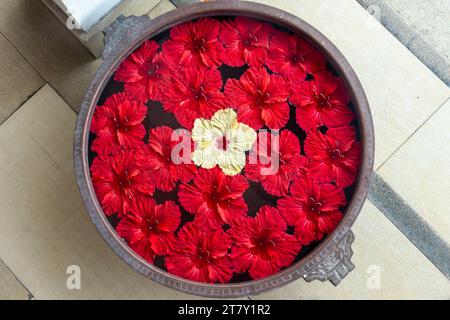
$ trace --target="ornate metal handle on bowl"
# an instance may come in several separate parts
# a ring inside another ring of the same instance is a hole
[[[104,40],[105,46],[102,55],[103,60],[105,60],[133,44],[137,34],[139,34],[139,30],[145,29],[151,21],[149,16],[145,15],[141,16],[130,16],[126,17],[122,15],[117,18],[117,20],[110,25],[104,32],[105,36]]]
[[[351,246],[355,238],[354,233],[350,230],[337,245],[332,254],[327,255],[322,262],[318,264],[315,268],[304,275],[303,277],[308,283],[314,280],[318,280],[323,282],[329,280],[333,285],[337,286],[355,267],[351,260],[353,253]]]

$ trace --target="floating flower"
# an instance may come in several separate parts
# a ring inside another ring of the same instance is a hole
[[[209,18],[203,18],[194,22],[190,21],[173,27],[170,31],[170,39],[163,43],[163,54],[175,65],[190,66],[197,70],[201,68],[213,68],[222,64],[223,47],[222,43],[218,39],[220,31],[220,21]]]
[[[120,66],[115,75],[115,80],[125,83],[124,88],[126,93],[140,102],[145,103],[149,100],[159,100],[161,95],[161,89],[165,81],[167,81],[167,74],[169,70],[168,65],[161,53],[158,53],[159,45],[154,41],[146,41],[143,45],[127,58]]]
[[[247,205],[243,197],[244,192],[248,189],[249,185],[247,181],[242,175],[226,176],[219,168],[215,168],[208,170],[200,168],[197,175],[191,184],[184,184],[179,187],[178,195],[180,204],[190,213],[195,214],[196,220],[208,225],[215,227],[220,227],[225,224],[232,224],[237,217],[247,214]]]
[[[325,234],[330,234],[337,226],[343,216],[339,209],[346,204],[346,198],[343,189],[328,183],[320,184],[310,179],[300,179],[294,181],[290,190],[291,195],[278,201],[278,207],[282,216],[284,217],[288,225],[293,226],[296,237],[303,245],[307,245],[314,241],[321,240]]]
[[[172,249],[175,241],[174,233],[177,229],[180,223],[181,213],[179,208],[173,201],[168,201],[163,204],[157,205],[153,199],[141,197],[129,208],[130,212],[120,221],[116,229],[119,236],[125,239],[132,249],[142,257],[152,263],[156,255],[165,255]]]
[[[91,132],[97,135],[91,146],[92,151],[102,155],[108,155],[120,149],[132,149],[143,144],[143,138],[145,135],[145,129],[142,123],[147,113],[147,106],[135,101],[130,101],[126,94],[119,93],[111,96],[107,99],[103,106],[98,106],[95,110],[92,120],[91,128]]]
[[[355,116],[353,112],[348,106],[350,99],[345,86],[341,79],[334,76],[328,72],[322,72],[315,75],[313,81],[294,81],[292,87],[292,92],[290,101],[297,106],[296,112],[296,120],[298,125],[306,131],[316,130],[318,127],[325,126],[331,128],[350,124]]]
[[[216,112],[210,121],[202,118],[195,120],[194,127],[192,131],[192,140],[196,143],[195,150],[192,155],[192,159],[196,165],[209,169],[214,168],[217,164],[225,174],[231,176],[240,173],[245,165],[246,157],[245,152],[251,149],[257,137],[256,132],[250,127],[237,121],[237,117],[236,112],[232,109],[228,108]]]
[[[322,53],[317,50],[307,41],[295,35],[291,35],[280,31],[271,38],[270,44],[270,48],[268,52],[267,65],[271,70],[280,74],[286,78],[292,80],[296,79],[301,80],[305,80],[307,74],[314,74],[325,69],[326,67],[326,60]]]
[[[293,236],[286,233],[287,226],[276,208],[264,206],[259,211],[256,217],[246,217],[230,229],[229,233],[235,244],[232,249],[231,254],[232,263],[237,272],[243,272],[248,271],[252,279],[259,279],[274,274],[282,268],[291,264],[294,260],[301,248],[300,242]]]
[[[318,132],[309,134],[305,141],[305,153],[311,162],[309,168],[310,176],[320,182],[334,182],[340,187],[344,188],[350,186],[355,180],[357,176],[360,162],[360,145],[356,140],[355,128],[348,126],[336,128],[331,128],[324,134],[319,131]]]
[[[258,143],[254,144],[245,168],[245,175],[247,179],[261,183],[266,192],[275,196],[283,196],[287,194],[291,182],[294,178],[303,174],[303,167],[307,161],[305,157],[300,154],[301,150],[300,144],[298,138],[290,130],[284,130],[277,134],[266,132],[261,132],[258,136]]]
[[[174,113],[177,120],[182,126],[190,130],[192,129],[195,119],[200,118],[210,119],[216,111],[225,108],[226,102],[224,95],[221,91],[222,85],[222,80],[220,72],[216,69],[206,70],[189,68],[180,69],[171,79],[168,86],[163,100],[165,110]]]
[[[257,130],[266,125],[269,129],[279,129],[286,125],[289,118],[289,106],[287,102],[288,92],[287,86],[283,78],[278,75],[268,75],[266,68],[251,68],[242,75],[240,80],[231,79],[227,81],[225,88],[225,94],[232,106],[238,113],[238,120],[248,125]]]
[[[233,20],[229,20],[222,23],[222,28],[220,38],[222,40],[225,50],[223,57],[225,64],[235,67],[239,67],[245,64],[256,67],[261,67],[264,65],[267,55],[267,50],[269,46],[269,39],[274,29],[268,24],[250,18],[242,17],[237,17]]]
[[[180,231],[178,235],[178,241],[173,252],[164,260],[168,271],[184,278],[196,281],[210,283],[225,283],[229,282],[233,274],[232,267],[229,257],[228,252],[232,244],[229,236],[221,229],[206,231],[199,226],[192,222],[185,225]]]
[[[134,153],[129,151],[120,151],[111,156],[99,156],[95,158],[91,166],[92,182],[98,198],[106,215],[112,215],[116,213],[121,217],[128,212],[129,209],[138,196],[152,196],[154,191],[153,183],[150,177],[142,167],[137,164]]]
[[[196,172],[196,167],[190,161],[190,149],[187,154],[183,154],[183,147],[178,154],[174,152],[174,148],[184,141],[188,141],[190,147],[190,134],[184,130],[175,132],[172,128],[165,126],[150,129],[149,140],[147,145],[140,150],[142,151],[136,154],[136,161],[146,169],[150,170],[150,174],[156,188],[166,192],[172,191],[175,188],[178,181],[185,183],[189,182],[193,177]]]

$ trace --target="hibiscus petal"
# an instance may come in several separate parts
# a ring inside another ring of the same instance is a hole
[[[141,229],[142,218],[136,215],[130,214],[121,219],[116,229],[119,236],[127,240],[129,244],[134,244],[141,240],[145,236]]]
[[[270,129],[280,129],[285,126],[289,118],[289,106],[286,101],[281,103],[273,104],[270,108],[262,110],[261,117]]]

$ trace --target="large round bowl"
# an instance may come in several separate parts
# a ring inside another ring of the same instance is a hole
[[[78,119],[74,143],[75,171],[84,204],[93,222],[105,240],[118,255],[137,271],[159,283],[186,293],[210,297],[235,297],[256,294],[291,282],[301,277],[308,281],[317,280],[324,281],[329,280],[336,286],[354,267],[351,261],[352,252],[351,247],[354,237],[351,229],[365,201],[370,183],[374,158],[374,138],[372,118],[366,97],[357,76],[343,55],[325,36],[308,24],[297,17],[286,12],[270,7],[254,3],[237,1],[220,1],[194,4],[170,12],[151,21],[147,16],[120,18],[106,32],[106,47],[103,54],[104,62],[89,86]],[[328,236],[307,255],[289,267],[271,276],[260,280],[220,285],[194,282],[170,274],[147,262],[139,256],[123,242],[109,222],[98,201],[92,184],[89,166],[89,139],[91,120],[98,101],[106,85],[123,60],[127,57],[145,41],[179,23],[208,16],[234,16],[247,16],[281,26],[307,39],[323,52],[330,62],[345,81],[351,96],[357,119],[361,144],[361,165],[354,192],[344,213],[344,218],[332,234]]]

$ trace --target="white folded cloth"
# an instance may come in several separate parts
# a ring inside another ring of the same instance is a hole
[[[100,20],[117,6],[122,0],[62,0],[63,5],[66,7],[68,15],[72,17],[80,26],[84,31],[88,31]]]

